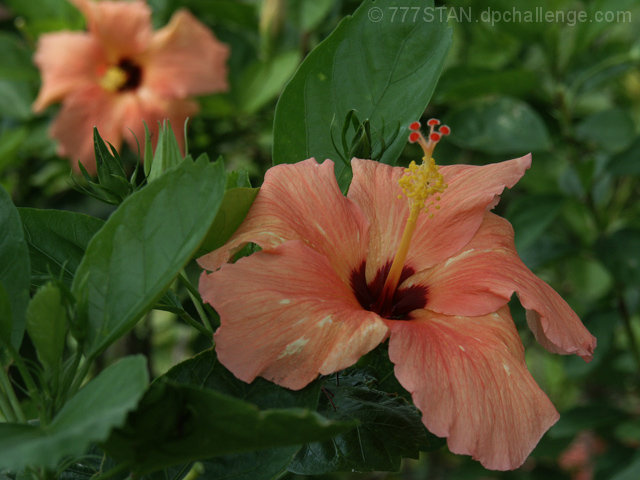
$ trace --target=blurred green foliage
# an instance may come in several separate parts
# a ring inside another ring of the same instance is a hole
[[[437,158],[441,164],[467,163],[483,164],[533,152],[533,166],[513,190],[507,192],[497,209],[515,225],[517,249],[527,265],[563,295],[599,341],[594,360],[588,365],[578,358],[547,355],[526,328],[523,311],[514,300],[512,309],[525,344],[530,371],[563,415],[521,469],[505,473],[487,472],[474,461],[439,449],[403,463],[400,473],[335,473],[315,477],[330,479],[560,479],[583,478],[623,480],[640,478],[640,6],[635,0],[538,0],[517,6],[505,0],[451,0],[428,12],[453,28],[453,41],[425,117],[440,116],[452,127],[452,136],[438,147]],[[302,61],[360,2],[353,0],[281,1],[187,0],[151,0],[156,26],[164,25],[176,8],[188,8],[231,47],[229,92],[200,98],[201,113],[189,123],[189,151],[223,157],[227,170],[246,170],[251,180],[218,191],[214,206],[234,218],[246,211],[266,170],[272,163],[274,117],[277,98]],[[62,268],[60,284],[69,284],[91,237],[103,224],[76,211],[106,219],[113,209],[73,189],[67,159],[58,158],[46,131],[58,107],[52,107],[43,115],[34,115],[30,108],[39,87],[39,75],[31,61],[38,35],[46,31],[83,28],[83,19],[65,0],[7,0],[0,7],[0,184],[12,195],[30,243],[47,235],[53,251],[30,255],[38,288]],[[253,461],[279,466],[263,472],[268,479],[284,473],[289,479],[307,478],[282,470],[296,450],[286,446],[260,453],[223,457],[226,463],[206,464],[209,472],[241,471]],[[163,358],[153,364],[171,365],[204,347],[202,339],[161,333],[169,338]],[[157,320],[130,334],[147,347],[163,342]],[[73,211],[56,214],[57,233],[42,227],[45,218],[33,207]],[[553,14],[553,21],[514,21],[515,12],[538,12]],[[137,163],[137,152],[121,151],[128,181]],[[88,478],[98,465],[88,458],[88,474],[76,465],[64,478]],[[327,122],[314,125],[314,135],[332,134],[339,140],[340,129]],[[415,145],[406,145],[398,162],[403,165],[420,156]],[[171,296],[159,300],[164,309],[189,315]],[[355,379],[337,397],[342,400],[358,394]],[[173,370],[169,387],[177,397],[184,394]],[[41,433],[34,428],[19,438],[38,440]],[[368,111],[356,111],[359,122],[372,120]],[[60,250],[75,248],[78,254],[61,258]],[[54,437],[55,445],[64,453],[64,441]],[[172,333],[184,326],[171,319]],[[421,10],[415,22],[429,21]],[[583,11],[586,21],[570,20]],[[221,230],[233,229],[220,217]],[[136,316],[119,318],[129,326]],[[104,362],[119,354],[110,349]],[[64,223],[76,225],[71,236]],[[185,276],[198,274],[187,265]],[[383,467],[397,465],[394,456]],[[231,478],[256,478],[245,473]],[[173,270],[184,267],[181,257]],[[46,354],[36,342],[37,355]],[[200,393],[189,392],[194,403]],[[225,240],[207,237],[211,244]],[[119,420],[127,411],[114,412]],[[132,398],[142,394],[133,387]],[[176,479],[187,472],[175,470]],[[96,426],[81,425],[90,432]],[[415,57],[416,69],[423,63]]]

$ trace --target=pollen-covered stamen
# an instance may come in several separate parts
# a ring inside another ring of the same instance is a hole
[[[127,75],[124,70],[117,66],[110,66],[106,71],[99,81],[100,86],[104,89],[110,92],[117,92],[127,81]]]
[[[120,61],[117,65],[110,66],[102,76],[99,81],[100,86],[106,90],[112,92],[119,92],[136,89],[140,84],[142,80],[142,69],[137,64],[130,60],[125,58]]]
[[[410,125],[411,133],[408,140],[412,143],[417,143],[422,147],[424,154],[421,165],[417,165],[413,160],[398,181],[408,201],[410,211],[401,240],[378,301],[378,306],[386,303],[395,293],[408,252],[411,240],[417,224],[417,220],[421,212],[428,212],[430,207],[440,208],[435,203],[440,199],[439,194],[446,189],[447,185],[432,156],[433,150],[442,137],[450,134],[451,130],[448,126],[442,125],[437,132],[435,128],[441,123],[438,119],[431,119],[426,123],[430,128],[428,140],[419,132],[420,123],[414,122]],[[434,196],[435,200],[429,201]]]

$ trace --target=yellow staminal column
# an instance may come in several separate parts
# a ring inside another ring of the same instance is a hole
[[[127,81],[127,74],[124,70],[117,66],[110,66],[101,78],[99,82],[101,87],[108,91],[113,92],[117,92]]]
[[[417,143],[422,147],[424,155],[419,166],[413,160],[398,182],[402,189],[409,203],[409,214],[399,246],[389,271],[380,296],[377,303],[378,311],[392,299],[398,285],[420,213],[429,211],[429,207],[434,206],[437,210],[439,205],[434,205],[440,198],[438,194],[442,193],[447,186],[432,156],[435,146],[443,135],[449,135],[450,128],[444,125],[440,127],[439,132],[435,132],[435,127],[440,124],[439,120],[431,118],[428,122],[430,129],[428,141],[419,131],[420,125],[417,121],[410,125],[412,132],[409,137],[410,142]],[[427,202],[430,198],[435,196],[434,200]]]

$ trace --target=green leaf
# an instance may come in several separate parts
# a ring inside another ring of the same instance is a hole
[[[359,424],[355,429],[342,434],[326,442],[308,444],[302,448],[288,469],[295,474],[316,475],[336,471],[394,471],[399,469],[402,457],[417,458],[420,451],[432,450],[443,445],[444,441],[430,434],[421,422],[421,414],[416,408],[402,397],[375,389],[376,381],[372,377],[352,369],[348,374],[324,381],[325,396],[319,410],[326,417],[335,420],[358,420]]]
[[[185,462],[238,452],[305,443],[313,439],[326,439],[353,427],[353,422],[336,422],[330,421],[309,410],[298,408],[261,410],[253,404],[209,389],[179,384],[164,378],[154,383],[143,399],[135,413],[130,416],[125,427],[114,432],[105,446],[107,452],[117,460],[129,462],[136,471],[142,473]]]
[[[233,188],[226,191],[220,208],[213,223],[210,228],[208,233],[197,254],[202,255],[210,252],[218,248],[224,244],[240,225],[246,216],[259,190],[258,188]]]
[[[633,458],[633,460],[628,466],[611,478],[611,480],[637,480],[640,476],[640,454],[636,454]]]
[[[25,120],[30,118],[33,114],[31,110],[32,93],[28,84],[18,81],[5,80],[0,78],[0,110],[3,114],[3,117],[12,118],[20,120]]]
[[[309,32],[317,27],[335,7],[336,0],[316,0],[312,2],[290,2],[287,6],[289,9],[288,13],[291,17],[291,22],[295,25],[299,27],[302,32]]]
[[[640,163],[637,158],[640,158],[640,137],[637,137],[627,149],[615,155],[609,162],[607,170],[611,173],[618,176],[633,175],[640,175]]]
[[[50,282],[39,289],[29,304],[26,316],[26,325],[27,331],[36,351],[41,363],[48,369],[55,370],[61,361],[64,349],[68,321],[66,309],[62,302],[62,295],[59,288],[55,284]]]
[[[17,162],[20,158],[18,153],[29,134],[29,129],[23,126],[15,127],[16,128],[3,129],[0,135],[0,174],[6,168]]]
[[[436,98],[438,102],[465,101],[485,95],[493,94],[518,96],[531,91],[538,86],[538,78],[534,72],[526,69],[494,70],[470,66],[459,66],[448,69],[444,72],[439,83]]]
[[[79,213],[59,210],[48,210],[29,208],[18,208],[21,219],[25,236],[28,245],[32,271],[31,276],[31,282],[33,286],[41,286],[52,276],[60,276],[69,285],[91,239],[104,224],[103,220]]]
[[[592,302],[606,295],[611,289],[613,285],[613,279],[611,274],[598,260],[575,257],[568,260],[565,269],[566,278],[573,284],[573,288],[576,294],[583,300]]]
[[[27,305],[29,301],[30,267],[28,249],[25,239],[19,214],[7,192],[0,186],[0,239],[0,283],[9,302],[10,311],[5,304],[5,315],[10,312],[10,317],[5,316],[0,322],[0,346],[4,343],[10,344],[17,350],[21,343],[25,329]]]
[[[249,384],[239,380],[218,362],[214,351],[212,349],[203,352],[193,358],[179,364],[166,373],[166,378],[181,384],[204,387],[241,399],[256,405],[259,409],[296,407],[316,409],[320,392],[320,385],[318,381],[301,390],[295,391],[284,388],[260,378]],[[253,452],[222,455],[203,462],[206,471],[200,478],[204,480],[221,478],[239,480],[255,480],[277,478],[287,467],[300,447],[299,445],[273,448]],[[170,478],[176,477],[179,466],[170,470]]]
[[[550,146],[549,135],[542,119],[528,104],[518,99],[507,97],[502,97],[482,100],[456,110],[447,116],[446,120],[452,129],[451,141],[460,147],[492,154],[507,154],[522,155],[532,151],[547,150]]]
[[[83,454],[91,443],[103,441],[114,427],[122,425],[128,412],[136,406],[143,394],[148,382],[146,360],[141,355],[124,358],[106,369],[84,387],[68,401],[47,427],[38,427],[29,425],[0,423],[0,466],[11,469],[21,469],[27,466],[54,467],[64,456],[77,456]]]
[[[627,415],[619,409],[607,405],[601,404],[597,405],[591,404],[592,405],[575,407],[568,411],[562,413],[559,421],[549,431],[548,435],[552,438],[556,438],[571,437],[584,430],[601,429],[609,430],[612,425],[617,425],[626,419]]]
[[[66,29],[67,30],[75,30],[80,28],[83,23],[82,17],[78,10],[69,2],[62,2],[59,0],[40,0],[36,2],[26,2],[19,0],[6,0],[6,3],[14,14],[23,18],[22,29],[27,33],[26,37],[31,38],[37,37],[40,33]]]
[[[576,128],[575,134],[577,139],[590,145],[595,148],[600,148],[613,153],[622,152],[631,144],[635,136],[635,128],[633,120],[627,111],[620,108],[614,108],[593,114],[585,118]]]
[[[200,461],[204,469],[203,473],[198,476],[198,480],[278,480],[287,472],[286,468],[299,446],[283,447],[259,450],[252,452],[219,456],[208,460]],[[189,470],[192,464],[185,464],[143,476],[145,480],[162,480],[184,478],[184,474]]]
[[[640,247],[640,230],[636,229],[622,229],[599,239],[596,245],[596,251],[606,267],[610,270],[617,285],[640,286]]]
[[[237,90],[238,102],[240,107],[244,112],[253,113],[257,111],[277,96],[280,92],[285,84],[293,74],[300,61],[300,54],[298,50],[283,52],[266,62],[257,62],[250,66],[244,71],[239,83]]]
[[[358,118],[370,125],[371,141],[371,156],[390,164],[394,164],[406,143],[406,135],[400,133],[407,126],[422,115],[434,89],[451,41],[451,29],[439,18],[426,22],[420,15],[413,21],[392,20],[393,8],[406,6],[406,2],[394,0],[380,4],[370,0],[365,0],[353,15],[344,19],[329,37],[309,54],[283,92],[276,107],[274,127],[273,164],[298,162],[313,156],[320,161],[330,157],[336,164],[336,174],[344,188],[350,177],[350,153],[341,148],[340,134],[347,125],[347,114],[355,110]],[[382,17],[371,18],[372,13],[382,13]],[[420,6],[427,8],[434,3],[429,1]]]
[[[541,235],[556,218],[559,214],[563,205],[562,198],[557,196],[531,195],[515,198],[509,205],[506,216],[511,222],[514,228],[515,234],[515,242],[518,252],[529,247],[536,242]]]
[[[92,358],[131,328],[141,316],[159,299],[178,273],[191,258],[203,240],[218,211],[224,194],[225,176],[223,162],[211,164],[205,161],[193,162],[187,158],[181,165],[167,172],[152,183],[128,197],[112,215],[98,234],[93,237],[77,270],[72,285],[72,292],[86,309],[86,354]]]
[[[165,377],[173,382],[186,385],[205,387],[253,403],[262,409],[282,407],[281,408],[296,407],[316,409],[321,384],[313,383],[303,389],[295,391],[280,386],[261,378],[257,378],[250,385],[238,379],[218,361],[214,349],[209,349],[175,366],[166,373]]]

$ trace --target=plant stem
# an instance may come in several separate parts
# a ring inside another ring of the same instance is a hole
[[[213,329],[208,317],[204,311],[202,304],[202,300],[200,296],[199,292],[191,283],[183,270],[180,274],[179,278],[183,283],[187,289],[188,293],[197,312],[202,322],[211,335],[213,330]]]
[[[640,372],[640,351],[638,347],[638,343],[635,337],[632,326],[631,321],[631,317],[622,296],[618,296],[618,308],[623,320],[628,339],[630,346],[631,351],[638,367],[638,371]]]
[[[19,353],[16,350],[10,343],[3,343],[13,360],[27,388],[29,396],[33,399],[38,407],[39,415],[42,424],[45,423],[43,415],[45,414],[44,407],[45,406],[38,389],[27,367]]]
[[[70,388],[76,372],[81,360],[82,354],[79,348],[74,354],[71,365],[64,369],[61,384],[56,393],[54,404],[54,412],[61,408],[66,398],[66,393]]]
[[[2,392],[2,389],[0,389],[0,412],[6,421],[11,423],[17,421],[14,413]]]
[[[181,312],[180,316],[184,321],[195,328],[206,337],[211,338],[212,336],[212,331],[207,330],[207,328],[197,321],[186,312]]]
[[[73,381],[69,389],[67,394],[66,399],[67,400],[76,393],[82,384],[82,382],[86,377],[93,362],[93,357],[86,359],[84,363],[81,367],[77,372]]]
[[[7,406],[5,397],[0,394],[0,401],[5,405],[1,405],[3,413],[8,420],[13,421],[17,421],[21,423],[26,423],[26,419],[19,402],[16,396],[7,373],[4,368],[0,367],[0,384],[11,404]],[[9,413],[14,418],[9,418],[5,412]]]

